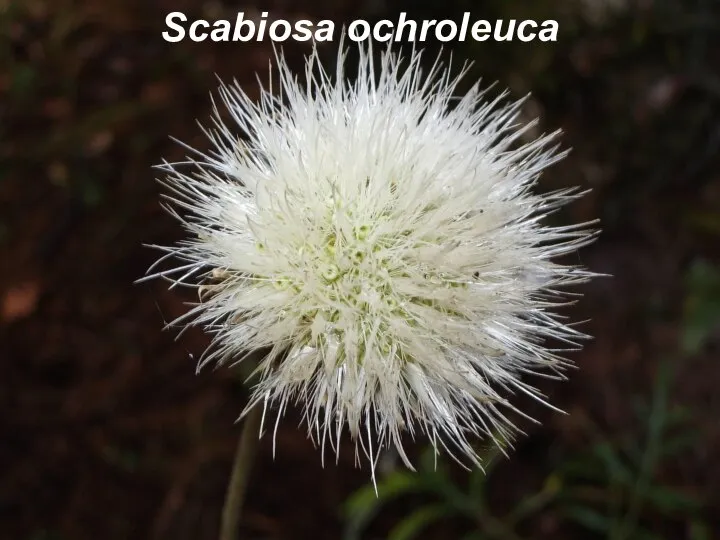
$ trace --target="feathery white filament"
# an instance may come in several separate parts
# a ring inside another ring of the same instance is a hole
[[[260,100],[254,103],[237,84],[220,87],[220,97],[233,118],[226,124],[215,108],[214,129],[206,131],[214,150],[189,161],[164,165],[172,213],[184,223],[192,239],[164,250],[185,262],[177,267],[177,282],[200,277],[202,301],[185,316],[214,333],[214,345],[200,363],[240,361],[253,351],[267,349],[250,406],[278,404],[280,416],[290,402],[303,405],[310,435],[337,451],[344,426],[375,467],[377,451],[393,444],[410,468],[401,443],[402,432],[427,434],[435,445],[478,463],[471,439],[484,434],[507,442],[516,430],[504,412],[513,408],[506,398],[517,391],[542,399],[520,376],[542,372],[557,374],[567,362],[544,344],[555,339],[574,347],[582,335],[547,311],[565,300],[558,288],[587,280],[591,273],[550,261],[592,241],[587,226],[548,227],[541,218],[579,195],[574,189],[540,195],[531,190],[542,170],[564,156],[553,145],[557,132],[521,145],[520,137],[531,125],[517,126],[521,102],[506,103],[503,96],[489,102],[477,84],[461,98],[452,98],[458,83],[438,61],[424,73],[419,51],[405,59],[385,49],[377,66],[371,50],[359,45],[359,70],[351,82],[342,48],[333,77],[320,66],[316,51],[307,58],[306,82],[298,82],[279,54],[280,93],[262,87]]]

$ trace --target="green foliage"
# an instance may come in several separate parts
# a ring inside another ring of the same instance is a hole
[[[684,352],[688,354],[695,354],[700,350],[712,332],[720,328],[720,269],[704,261],[696,261],[687,272],[685,279],[686,293],[682,328],[681,345]]]
[[[688,412],[682,409],[670,406],[668,398],[671,379],[669,366],[663,362],[657,375],[650,405],[638,403],[638,419],[645,424],[645,434],[611,442],[598,429],[592,430],[596,441],[590,451],[560,465],[559,471],[566,486],[557,501],[558,512],[566,518],[610,540],[659,539],[664,537],[645,529],[641,523],[644,512],[649,511],[668,519],[695,520],[702,508],[696,499],[672,487],[660,484],[656,475],[665,460],[679,455],[693,443],[695,437],[687,428]]]
[[[351,496],[344,507],[348,520],[344,536],[345,540],[359,540],[363,531],[383,507],[402,496],[419,495],[432,501],[421,505],[394,526],[386,539],[391,540],[407,540],[418,537],[422,530],[433,523],[448,518],[465,518],[471,522],[486,521],[489,529],[494,530],[498,535],[491,538],[514,538],[501,522],[497,522],[487,510],[485,502],[485,492],[487,476],[493,469],[500,450],[495,448],[486,453],[484,470],[474,469],[469,474],[468,483],[465,489],[458,487],[451,476],[450,470],[444,462],[438,460],[433,450],[429,448],[423,454],[416,472],[397,470],[378,480],[377,489],[372,485],[366,485]]]
[[[645,527],[643,518],[650,512],[664,519],[685,522],[692,540],[709,538],[709,530],[700,518],[701,504],[677,488],[660,483],[657,472],[666,460],[677,456],[693,444],[694,438],[687,428],[688,412],[671,406],[668,399],[671,377],[668,365],[662,364],[656,378],[650,403],[638,403],[637,415],[645,430],[621,440],[607,439],[596,426],[589,429],[594,442],[584,451],[568,456],[552,470],[539,490],[519,501],[503,516],[495,517],[489,507],[488,480],[499,473],[495,466],[501,450],[489,451],[484,457],[485,468],[471,470],[464,487],[459,486],[445,462],[437,460],[431,448],[423,454],[417,472],[397,470],[379,479],[376,488],[368,484],[353,494],[345,505],[346,525],[344,540],[360,540],[363,533],[383,508],[403,498],[420,501],[389,533],[387,540],[407,540],[420,537],[426,527],[443,520],[467,523],[468,533],[463,540],[518,540],[523,537],[518,531],[521,526],[544,511],[607,540],[658,540],[665,537]]]

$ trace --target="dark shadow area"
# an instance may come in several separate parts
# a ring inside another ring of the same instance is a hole
[[[183,237],[181,228],[161,207],[153,164],[182,159],[185,152],[169,135],[202,149],[208,146],[195,121],[206,122],[218,79],[237,79],[251,96],[257,90],[256,73],[265,81],[272,43],[167,42],[161,37],[167,12],[183,11],[191,18],[234,18],[237,11],[261,9],[227,1],[31,0],[0,3],[0,393],[1,420],[0,537],[22,540],[216,539],[223,498],[247,394],[234,371],[207,369],[197,376],[194,367],[209,340],[200,330],[162,331],[164,324],[183,313],[194,292],[167,288],[160,282],[134,285],[158,255],[142,244],[169,244]],[[585,0],[404,2],[405,6],[319,1],[267,2],[263,7],[275,18],[343,21],[393,19],[404,9],[412,19],[460,19],[466,10],[476,19],[557,19],[560,27],[558,42],[451,42],[443,46],[457,64],[473,60],[467,84],[478,78],[509,88],[515,98],[533,92],[523,111],[528,120],[540,115],[539,133],[562,128],[570,156],[543,176],[542,190],[580,184],[593,192],[557,216],[564,223],[601,219],[600,240],[580,253],[580,262],[595,272],[613,274],[582,287],[585,297],[567,311],[594,339],[570,358],[579,366],[568,382],[540,384],[567,416],[527,403],[542,425],[527,424],[515,451],[480,480],[487,512],[443,518],[415,537],[516,539],[707,540],[720,536],[720,391],[720,4],[712,0]],[[295,411],[280,426],[274,460],[270,437],[264,437],[250,484],[243,526],[247,539],[340,539],[344,529],[343,500],[368,482],[368,469],[357,469],[349,443],[336,466],[331,458],[324,468]],[[397,522],[434,494],[388,505],[361,538],[384,538]],[[551,494],[509,524],[505,517],[536,492]],[[289,62],[300,66],[309,45],[286,41]],[[469,476],[448,466],[446,477],[465,487]],[[336,42],[321,51],[332,61]]]

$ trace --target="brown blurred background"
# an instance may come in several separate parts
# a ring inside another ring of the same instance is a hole
[[[248,396],[233,371],[209,369],[195,376],[195,361],[208,343],[202,331],[162,332],[163,323],[183,313],[193,293],[167,290],[163,283],[133,285],[158,255],[141,244],[166,244],[181,238],[181,228],[161,209],[152,164],[184,157],[171,135],[201,149],[208,146],[194,120],[206,121],[217,78],[237,78],[253,96],[256,71],[265,76],[271,43],[166,43],[161,37],[167,12],[183,11],[191,18],[234,18],[236,12],[267,10],[274,18],[349,21],[358,17],[395,19],[402,9],[412,18],[459,18],[468,9],[475,19],[557,19],[561,26],[558,43],[449,43],[455,57],[476,62],[469,79],[497,80],[517,97],[533,92],[524,114],[542,117],[541,132],[562,127],[571,156],[544,176],[542,188],[581,185],[594,191],[560,216],[567,222],[601,218],[603,235],[579,257],[593,271],[614,275],[583,287],[585,297],[569,314],[576,319],[592,319],[583,328],[595,337],[583,352],[571,354],[578,365],[569,382],[541,385],[569,416],[532,408],[544,425],[528,425],[511,459],[500,463],[490,479],[489,507],[500,516],[551,477],[593,493],[583,504],[602,516],[618,501],[635,501],[638,528],[624,538],[720,539],[720,363],[720,157],[720,2],[713,0],[507,0],[385,3],[381,0],[360,3],[292,0],[263,3],[175,0],[0,0],[0,393],[1,419],[0,538],[24,540],[214,539],[239,428],[234,422]],[[343,499],[368,481],[368,470],[357,470],[348,444],[338,463],[321,468],[319,456],[292,412],[279,430],[274,461],[269,437],[264,438],[251,481],[243,528],[246,538],[339,540],[344,528]],[[555,502],[538,510],[517,527],[515,539],[618,538]],[[432,525],[419,538],[456,538],[455,530],[476,530],[478,538],[502,538],[473,522],[462,528],[453,520]],[[408,510],[408,503],[388,506],[363,538],[382,538]],[[294,63],[301,59],[307,44],[286,43]],[[659,409],[664,416],[662,441],[655,436]],[[580,473],[568,473],[568,463],[579,464]],[[334,44],[323,47],[331,59]]]

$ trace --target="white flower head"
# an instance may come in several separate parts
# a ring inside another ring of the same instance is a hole
[[[483,434],[507,443],[516,430],[507,412],[521,413],[508,400],[516,391],[544,400],[521,376],[534,373],[558,376],[567,363],[546,341],[563,342],[572,348],[583,335],[548,311],[568,299],[557,289],[589,279],[591,272],[550,261],[592,241],[587,225],[559,227],[544,226],[541,218],[581,194],[572,189],[541,195],[532,190],[542,170],[559,159],[553,134],[523,144],[522,138],[532,125],[518,125],[521,102],[506,103],[504,95],[489,102],[477,84],[461,98],[452,97],[464,72],[454,78],[439,61],[424,72],[419,51],[403,57],[386,49],[375,61],[371,49],[360,46],[357,76],[348,75],[347,49],[341,47],[334,75],[324,70],[315,51],[306,59],[306,80],[299,82],[278,53],[279,89],[264,88],[255,102],[237,84],[221,86],[219,93],[233,120],[228,124],[215,108],[214,130],[206,130],[214,149],[182,163],[164,164],[172,211],[184,224],[192,238],[165,251],[184,262],[162,277],[177,272],[181,283],[192,276],[201,287],[200,303],[185,316],[213,333],[213,345],[199,363],[240,361],[256,350],[267,351],[258,367],[259,378],[248,407],[277,405],[279,419],[289,404],[302,404],[310,436],[338,452],[341,432],[347,427],[357,450],[362,449],[374,470],[379,449],[394,446],[411,469],[401,441],[403,433],[423,433],[460,460],[480,464],[472,441]]]

